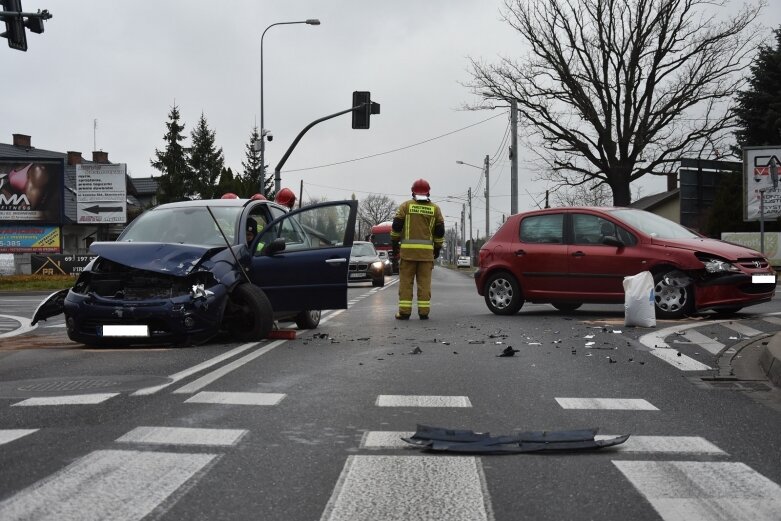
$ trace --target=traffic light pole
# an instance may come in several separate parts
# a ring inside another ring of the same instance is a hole
[[[289,157],[305,133],[314,126],[322,122],[336,117],[345,114],[364,108],[369,103],[364,103],[345,110],[324,117],[316,120],[307,125],[297,136],[291,144],[275,168],[275,191],[278,192],[281,188],[281,170]]]

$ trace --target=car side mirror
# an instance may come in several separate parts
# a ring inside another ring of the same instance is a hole
[[[268,255],[272,255],[285,250],[286,246],[285,239],[283,238],[276,238],[264,249],[264,254]]]
[[[602,240],[603,244],[612,246],[619,247],[619,248],[624,246],[624,244],[621,240],[614,236],[605,236]]]

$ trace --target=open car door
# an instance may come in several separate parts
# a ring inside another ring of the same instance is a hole
[[[289,213],[269,223],[251,245],[252,257],[249,276],[252,282],[263,289],[270,301],[275,312],[333,309],[347,309],[348,268],[357,211],[357,201],[349,200],[323,203],[306,207]],[[284,248],[280,247],[284,240]]]

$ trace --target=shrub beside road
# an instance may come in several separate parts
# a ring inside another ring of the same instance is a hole
[[[7,291],[42,290],[50,290],[54,291],[72,287],[76,280],[76,277],[68,275],[9,275],[7,276],[0,276],[0,292]]]

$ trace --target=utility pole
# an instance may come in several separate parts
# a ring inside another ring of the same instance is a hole
[[[471,187],[469,187],[468,192],[469,216],[469,234],[470,244],[469,248],[470,266],[472,263],[473,255],[473,251],[474,247],[472,234],[473,230],[472,217],[472,204]]]
[[[486,213],[485,232],[485,236],[487,240],[489,233],[489,218],[490,220],[489,211],[489,197],[490,193],[489,174],[489,155],[486,155],[484,160],[485,178],[485,192],[484,192],[486,204]]]
[[[515,214],[518,213],[518,165],[517,142],[517,101],[513,98],[511,101],[510,121],[511,125],[511,139],[510,148],[511,170],[511,214]]]
[[[465,236],[466,224],[466,217],[465,203],[462,203],[461,222],[461,247],[459,253],[460,256],[465,250],[465,244],[466,240]]]

